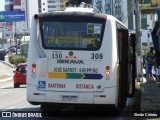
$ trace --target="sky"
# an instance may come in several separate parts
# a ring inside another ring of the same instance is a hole
[[[4,11],[5,0],[0,0],[0,11]]]

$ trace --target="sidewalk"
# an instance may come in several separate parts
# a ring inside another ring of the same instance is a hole
[[[0,60],[0,62],[5,64],[11,67],[11,68],[15,68],[15,66],[11,64],[4,61]]]
[[[0,73],[0,83],[8,81],[13,79],[13,76],[6,74]],[[0,60],[1,63],[6,65],[12,68],[15,68],[13,65],[4,61]]]
[[[14,78],[12,77],[7,77],[9,78],[1,79],[0,78],[0,83],[12,80]]]
[[[156,112],[160,111],[160,82],[155,82],[157,83],[142,83],[141,86],[141,103],[140,107],[141,111],[145,111],[143,112],[147,111]]]

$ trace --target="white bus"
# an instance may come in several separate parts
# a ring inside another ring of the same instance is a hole
[[[63,107],[72,106],[87,106],[91,107],[98,106],[113,106],[117,108],[125,107],[127,96],[132,90],[131,86],[132,82],[130,59],[129,47],[128,32],[127,27],[114,17],[110,15],[100,13],[88,12],[83,12],[79,10],[73,11],[69,10],[69,11],[46,13],[35,15],[32,20],[31,33],[31,39],[29,43],[29,47],[27,67],[27,101],[34,105],[41,105],[42,110],[46,111],[49,110],[58,110]]]

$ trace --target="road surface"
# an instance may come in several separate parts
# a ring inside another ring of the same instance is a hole
[[[7,81],[9,82],[4,82],[4,83],[0,85],[0,112],[2,115],[2,112],[14,112],[18,111],[23,112],[38,112],[42,113],[41,109],[40,111],[40,106],[35,106],[28,103],[26,97],[26,85],[21,85],[20,88],[14,88],[13,85],[13,81]],[[130,118],[128,117],[110,117],[110,115],[106,113],[99,113],[95,111],[96,112],[91,111],[87,111],[83,110],[78,113],[73,111],[77,111],[74,109],[62,109],[59,115],[52,116],[51,118],[46,117],[32,118],[30,119],[38,120],[47,119],[62,120],[66,120],[66,118],[70,120],[90,120],[108,120],[106,119],[115,120],[127,120]],[[13,117],[8,120],[18,120]],[[28,120],[28,118],[23,118],[23,120]],[[2,118],[0,118],[0,120],[2,120]],[[3,119],[5,120],[4,117]],[[42,115],[43,117],[43,114]]]

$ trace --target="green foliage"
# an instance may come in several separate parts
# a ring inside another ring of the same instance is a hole
[[[11,64],[15,64],[14,57],[14,55],[10,55],[9,57],[9,61]]]
[[[3,55],[3,54],[0,50],[0,56]]]
[[[19,39],[15,39],[14,42],[18,44],[21,44],[21,40]]]
[[[86,4],[91,4],[92,2],[92,0],[70,0],[66,3],[66,7],[71,6],[76,6],[74,5],[79,6],[81,2],[88,3]]]
[[[140,83],[138,82],[135,83],[135,88],[136,90],[140,90]]]
[[[18,55],[12,55],[10,56],[9,57],[9,61],[10,63],[15,65],[16,66],[20,63],[24,63],[28,60],[26,58]]]

